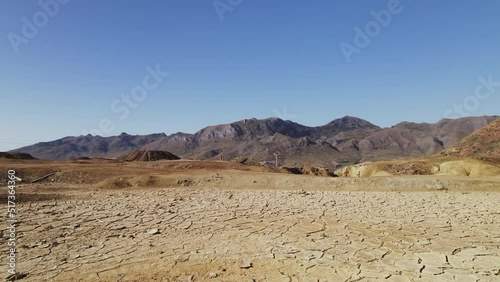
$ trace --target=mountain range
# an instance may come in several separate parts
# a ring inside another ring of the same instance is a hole
[[[321,126],[311,127],[278,118],[258,119],[247,119],[227,124],[208,126],[193,134],[179,133],[168,135],[163,133],[146,135],[131,135],[124,133],[117,136],[105,137],[88,135],[75,137],[68,137],[48,142],[43,142],[13,150],[30,154],[39,159],[66,159],[82,157],[96,157],[113,158],[137,150],[159,150],[168,151],[182,158],[205,159],[220,159],[222,155],[227,160],[244,157],[260,162],[274,160],[274,152],[280,152],[280,163],[287,165],[306,165],[332,167],[342,164],[432,155],[454,145],[465,137],[495,120],[498,116],[467,117],[456,119],[443,119],[436,123],[424,123],[402,122],[389,128],[382,128],[360,118],[346,116]]]

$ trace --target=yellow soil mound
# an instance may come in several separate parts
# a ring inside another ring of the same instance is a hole
[[[370,177],[379,176],[402,175],[440,175],[463,176],[479,177],[486,176],[500,176],[500,167],[484,161],[473,159],[461,159],[457,160],[438,158],[433,159],[425,159],[405,160],[369,163],[364,163],[341,168],[335,171],[338,176],[345,177]]]

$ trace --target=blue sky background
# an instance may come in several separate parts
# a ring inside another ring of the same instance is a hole
[[[19,45],[19,54],[15,53],[7,36],[10,31],[20,35],[24,16],[31,21],[35,13],[42,10],[37,0],[2,0],[0,5],[0,95],[2,106],[0,113],[0,151],[67,136],[78,135],[98,127],[101,119],[108,117],[117,128],[109,136],[126,132],[132,134],[194,132],[208,125],[230,122],[250,117],[265,118],[278,115],[306,125],[321,125],[345,115],[359,116],[381,126],[390,126],[404,120],[420,122],[436,122],[455,104],[462,104],[466,96],[473,95],[479,76],[493,75],[493,81],[500,81],[500,1],[447,1],[401,0],[402,12],[392,16],[391,23],[348,63],[338,45],[342,42],[353,44],[354,27],[364,28],[373,18],[369,11],[387,9],[388,0],[364,1],[326,1],[245,0],[220,20],[212,1],[178,0],[121,1],[115,0],[73,0],[60,8],[59,12],[27,43]],[[146,74],[145,67],[159,65],[171,75],[122,121],[111,109],[111,102],[138,85]],[[489,98],[481,102],[471,115],[499,115],[500,87]]]

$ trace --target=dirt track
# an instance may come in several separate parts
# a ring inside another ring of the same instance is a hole
[[[210,168],[177,171],[164,175],[140,167],[135,174],[129,166],[111,172],[111,178],[124,179],[133,186],[117,187],[104,187],[109,178],[90,184],[75,183],[81,170],[62,166],[53,183],[22,185],[17,191],[25,196],[19,205],[18,248],[18,271],[28,275],[23,281],[372,281],[500,281],[500,198],[498,178],[383,177],[368,179],[347,179],[314,177]],[[55,180],[63,175],[76,175],[74,183],[60,183]],[[166,183],[172,183],[172,188],[160,188]],[[1,251],[7,254],[7,246],[4,242]]]

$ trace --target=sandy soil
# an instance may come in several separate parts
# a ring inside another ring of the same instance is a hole
[[[151,163],[114,163],[102,160],[51,162],[0,161],[0,170],[15,169],[21,178],[32,179],[52,171],[57,172],[44,182],[31,184],[18,183],[18,272],[28,275],[20,281],[378,281],[500,281],[500,177],[400,176],[365,178],[334,178],[284,174],[219,162],[192,162],[178,161]],[[7,255],[7,232],[3,230],[1,251]],[[5,205],[6,189],[2,189],[0,198]],[[8,263],[2,255],[2,266]]]

